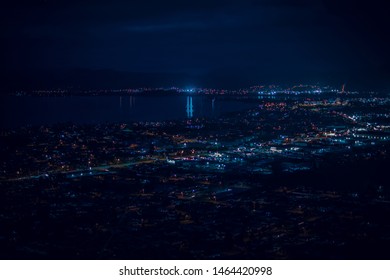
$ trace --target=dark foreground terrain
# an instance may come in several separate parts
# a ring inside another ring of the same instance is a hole
[[[314,101],[284,100],[260,101],[258,108],[214,119],[190,119],[181,121],[102,125],[83,125],[64,124],[46,127],[31,127],[2,132],[0,139],[1,157],[0,192],[0,258],[5,259],[390,259],[390,226],[389,145],[390,135],[388,99],[374,98],[356,98],[345,101],[336,100]]]

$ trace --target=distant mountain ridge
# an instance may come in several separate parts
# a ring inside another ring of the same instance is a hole
[[[10,71],[2,74],[6,81],[1,86],[3,90],[25,90],[42,89],[65,88],[97,89],[106,88],[116,88],[160,86],[170,86],[175,84],[179,81],[188,79],[185,74],[179,73],[153,73],[131,72],[119,71],[108,69],[101,69],[95,70],[79,68],[66,70],[62,69],[50,70],[16,71]]]
[[[239,70],[231,69],[223,69],[197,75],[179,72],[175,73],[162,73],[121,71],[110,69],[97,69],[75,68],[73,69],[42,69],[6,70],[1,70],[0,74],[2,78],[0,85],[0,92],[12,92],[24,90],[76,89],[89,90],[152,87],[169,87],[174,86],[186,88],[187,87],[202,87],[232,89],[246,88],[258,84],[274,84],[287,85],[303,83],[312,84],[330,84],[336,86],[346,84],[348,90],[359,90],[390,91],[390,84],[386,82],[390,80],[390,71],[380,71],[377,73],[372,73],[364,79],[360,79],[360,73],[323,73],[313,73],[300,78],[295,74],[281,69],[279,74],[270,72],[266,75],[260,75],[255,71],[250,75],[242,76]]]

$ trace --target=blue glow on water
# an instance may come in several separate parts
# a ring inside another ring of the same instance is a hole
[[[256,106],[256,104],[237,101],[238,100],[226,100],[213,97],[186,95],[181,96],[88,96],[55,97],[7,96],[0,97],[1,108],[0,128],[12,128],[29,125],[42,125],[58,123],[72,122],[78,124],[88,124],[119,122],[150,121],[181,120],[180,119],[204,117],[217,117],[225,113],[244,110]]]

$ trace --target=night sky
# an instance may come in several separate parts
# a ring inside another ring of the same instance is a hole
[[[86,1],[20,1],[16,0],[1,4],[1,60],[2,90],[9,90],[62,87],[109,88],[148,86],[177,86],[239,88],[253,85],[275,83],[285,84],[304,83],[330,84],[336,86],[346,83],[350,89],[390,90],[390,46],[389,42],[390,10],[384,5],[385,1],[305,0],[213,1],[209,0],[185,1],[104,1],[98,0]]]

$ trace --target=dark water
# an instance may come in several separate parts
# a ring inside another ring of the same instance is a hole
[[[66,122],[71,122],[81,124],[88,124],[112,122],[153,121],[173,120],[202,117],[217,117],[225,113],[244,110],[251,107],[256,106],[255,101],[252,103],[235,100],[228,100],[203,96],[92,96],[88,97],[84,96],[58,97],[26,97],[6,96],[0,98],[1,103],[0,124],[0,128],[14,128],[29,125],[42,125]]]

